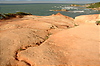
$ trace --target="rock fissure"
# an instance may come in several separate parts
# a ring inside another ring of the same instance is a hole
[[[6,65],[15,66],[28,66],[47,65],[52,65],[57,66],[55,65],[60,65],[64,66],[64,64],[67,65],[100,65],[99,58],[98,60],[98,55],[99,33],[98,35],[99,27],[98,29],[99,25],[94,25],[94,23],[95,21],[100,20],[99,16],[100,14],[95,15],[83,16],[76,17],[75,19],[70,18],[72,17],[64,18],[67,17],[60,14],[56,14],[58,15],[46,16],[42,16],[39,18],[36,17],[38,16],[32,16],[34,15],[23,17],[22,21],[16,19],[16,20],[4,21],[0,23],[0,45],[1,46],[0,49],[1,54],[0,55],[0,65],[3,66],[1,65],[8,66]],[[78,27],[66,30],[66,28],[74,27],[77,26],[76,22],[80,24],[79,25]],[[98,18],[94,18],[94,17],[98,16]],[[10,22],[8,23],[2,23],[4,22]],[[90,24],[90,22],[94,22],[92,23]],[[20,27],[20,28],[18,27],[19,25]],[[24,20],[27,19],[29,20]],[[15,21],[17,20],[17,22]],[[88,21],[89,23],[87,23]],[[35,17],[37,18],[34,18]],[[84,20],[85,19],[87,20]]]
[[[18,58],[18,53],[22,51],[24,51],[31,47],[35,47],[39,46],[48,39],[44,39],[42,37],[39,37],[37,34],[36,36],[38,37],[43,39],[45,41],[42,41],[41,43],[41,41],[37,43],[34,45],[29,45],[22,47],[16,51],[15,56],[15,60],[26,63],[28,66],[31,66],[31,63],[27,62],[28,61],[22,60],[20,61]],[[49,34],[47,35],[49,36]],[[50,37],[48,37],[48,38],[49,38]]]
[[[22,63],[23,61],[26,65],[31,66],[31,64],[23,60],[21,60]]]

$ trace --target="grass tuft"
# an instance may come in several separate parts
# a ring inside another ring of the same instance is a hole
[[[100,25],[100,21],[96,21],[96,25]]]

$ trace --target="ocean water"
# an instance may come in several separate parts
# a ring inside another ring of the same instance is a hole
[[[58,3],[32,3],[34,4],[30,3],[32,4],[0,4],[0,13],[10,13],[21,12],[25,12],[32,13],[34,15],[42,16],[46,16],[58,13],[59,12],[64,15],[69,16],[74,18],[75,17],[81,15],[96,14],[100,14],[100,11],[88,9],[83,7],[72,7],[68,6],[71,4],[67,3],[69,4],[66,4],[62,3],[64,4]],[[60,11],[51,11],[54,10],[59,10],[60,9],[65,9],[70,10],[68,12]]]

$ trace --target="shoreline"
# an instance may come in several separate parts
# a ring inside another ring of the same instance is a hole
[[[86,4],[84,5],[72,4],[70,6],[83,7],[87,8],[88,9],[96,10],[100,11],[100,2],[95,2],[97,3]]]

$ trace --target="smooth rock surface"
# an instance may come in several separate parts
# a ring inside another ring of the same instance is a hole
[[[95,22],[98,20],[100,20],[100,14],[88,15],[79,16],[74,19],[70,17],[62,15],[63,14],[57,13],[59,14],[48,16],[41,16],[29,15],[22,18],[17,18],[6,20],[0,22],[0,66],[52,66],[78,66],[84,65],[87,66],[100,66],[100,25],[96,25]],[[79,25],[77,24],[78,22],[79,24]]]

